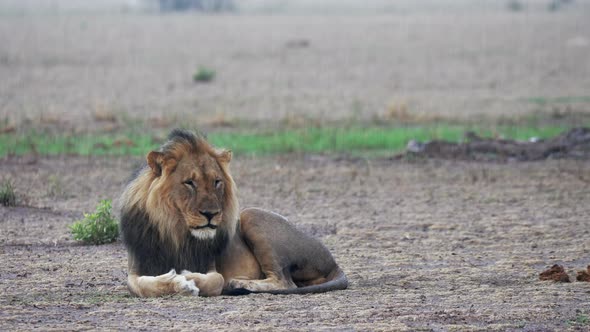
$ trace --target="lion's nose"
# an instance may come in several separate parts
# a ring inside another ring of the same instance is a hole
[[[219,211],[214,211],[216,212],[210,211],[199,211],[202,215],[206,217],[209,222],[210,222],[213,217],[219,213]]]

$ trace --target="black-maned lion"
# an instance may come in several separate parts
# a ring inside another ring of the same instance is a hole
[[[300,232],[280,215],[260,209],[250,208],[239,212],[236,187],[229,171],[231,151],[214,149],[202,136],[178,129],[171,132],[169,139],[159,150],[147,154],[147,163],[128,185],[121,197],[121,230],[128,253],[128,287],[133,294],[144,297],[174,294],[213,296],[224,294],[246,294],[252,292],[283,294],[317,293],[346,288],[348,284],[347,278],[326,247],[316,240]]]

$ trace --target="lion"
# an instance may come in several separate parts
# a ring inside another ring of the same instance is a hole
[[[257,208],[249,208],[240,212],[236,186],[229,170],[231,151],[213,148],[203,136],[185,130],[177,129],[171,132],[166,143],[157,150],[149,152],[146,165],[137,172],[121,195],[121,234],[128,253],[128,287],[133,296],[152,297],[173,294],[211,296],[257,293],[288,294],[316,293],[348,288],[348,280],[327,248],[319,241],[301,232],[279,214]]]

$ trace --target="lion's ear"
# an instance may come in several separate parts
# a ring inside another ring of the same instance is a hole
[[[156,176],[160,176],[162,173],[164,154],[160,152],[155,151],[151,151],[147,156],[147,162],[152,171]]]
[[[222,151],[218,152],[218,160],[223,163],[228,164],[229,164],[232,158],[232,151],[230,150],[220,150]]]

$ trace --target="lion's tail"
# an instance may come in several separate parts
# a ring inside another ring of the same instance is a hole
[[[298,294],[303,294],[322,293],[337,290],[342,290],[348,288],[348,280],[344,272],[338,267],[331,275],[331,279],[325,283],[289,289],[265,291],[252,291],[242,288],[224,292],[223,295],[245,295],[253,293],[266,293],[279,295]]]
[[[290,289],[272,291],[266,292],[273,294],[301,294],[320,293],[337,290],[342,290],[348,288],[348,280],[344,272],[338,267],[332,274],[332,278],[328,281],[324,283],[320,284],[301,287]]]

